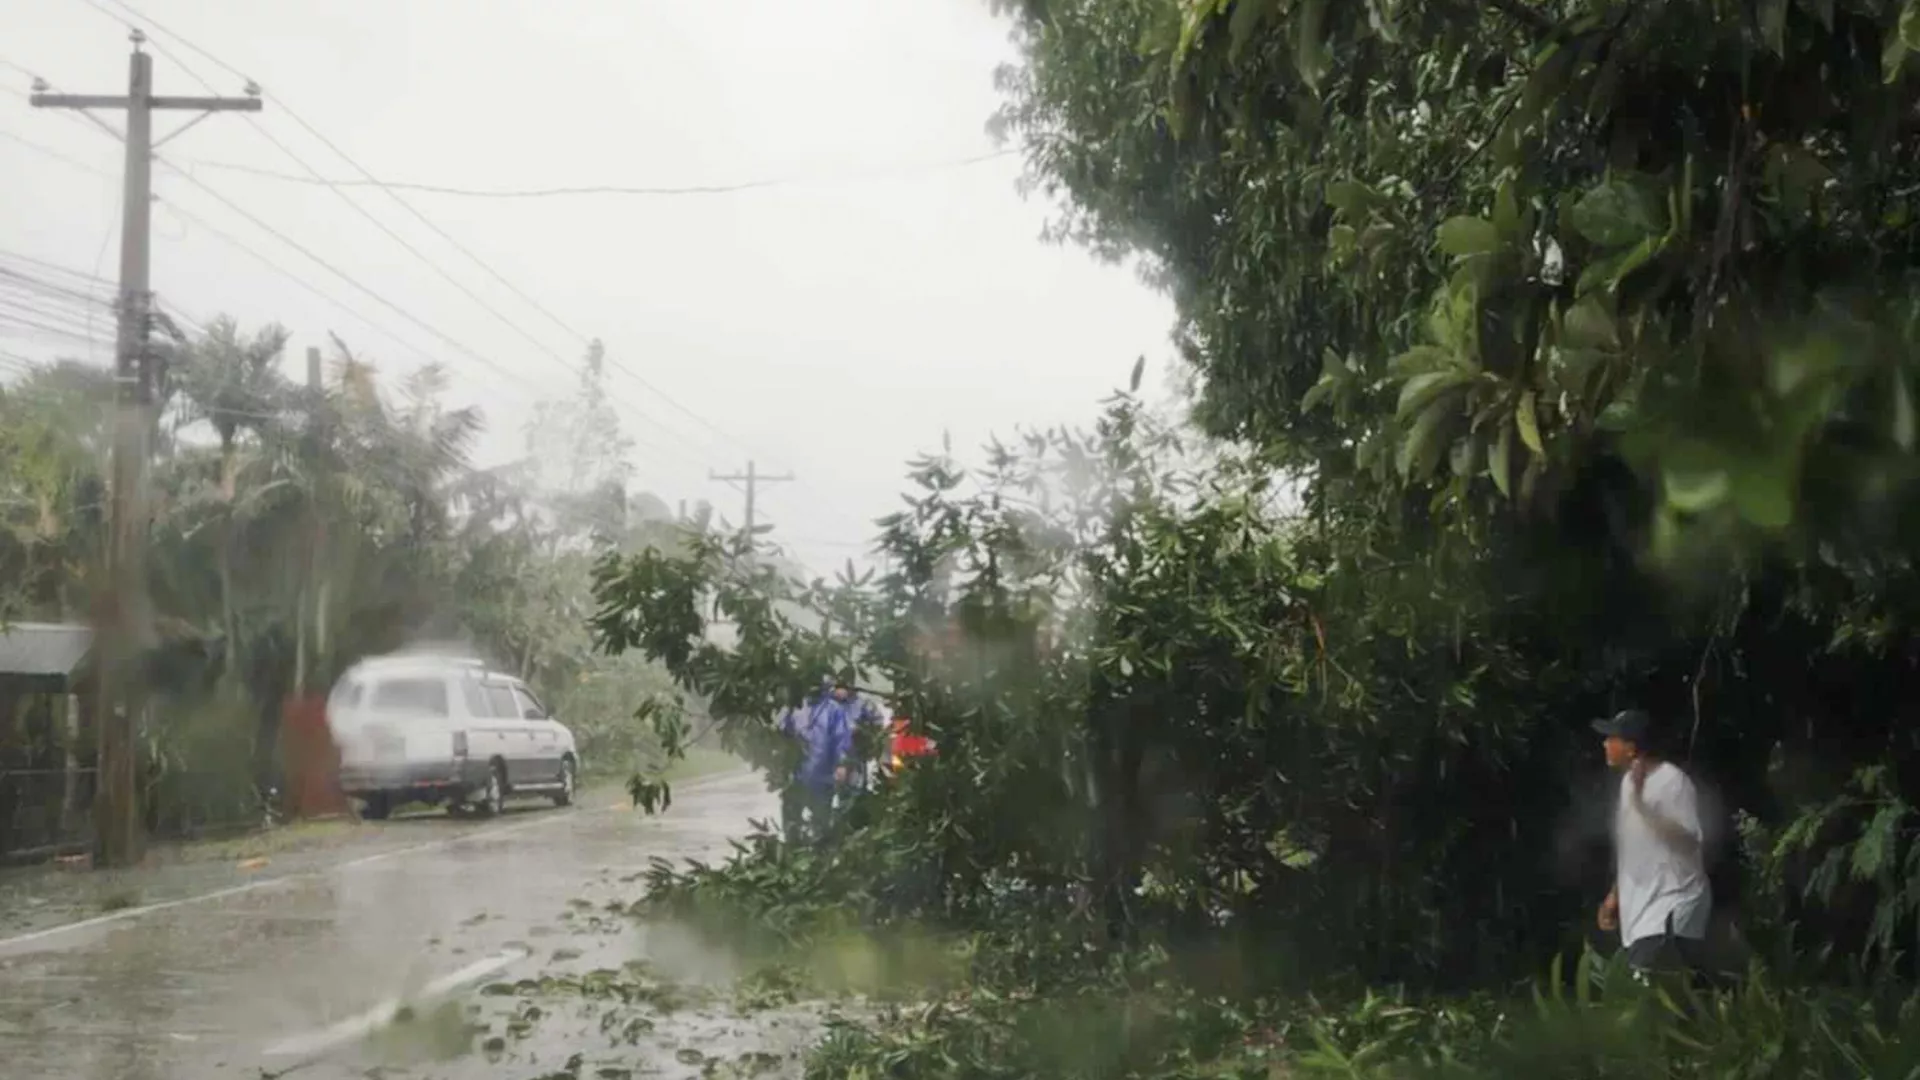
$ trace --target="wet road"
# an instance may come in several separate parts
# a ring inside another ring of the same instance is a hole
[[[653,818],[628,810],[611,795],[566,811],[530,807],[476,826],[432,817],[377,825],[407,837],[406,844],[342,849],[328,863],[92,918],[69,927],[0,938],[0,1074],[54,1080],[149,1080],[217,1076],[536,1076],[566,1071],[565,1058],[580,1050],[612,1055],[614,1041],[599,1037],[614,1022],[596,1006],[531,1009],[527,1001],[478,990],[554,972],[637,968],[636,961],[674,970],[673,979],[724,972],[725,964],[677,935],[604,914],[605,904],[636,898],[635,877],[653,857],[717,859],[751,819],[770,817],[776,808],[758,775],[737,773],[685,784],[668,813]],[[642,1021],[647,1040],[627,1039],[625,1054],[573,1066],[573,1074],[692,1075],[717,1046],[739,1035],[743,1020],[722,1009],[685,1009],[671,1022],[657,1011]],[[433,1061],[368,1047],[364,1034],[394,1001],[439,992],[474,1034],[459,1043],[501,1051]],[[759,1015],[744,1024],[786,1024],[788,1044],[804,1043],[805,1018]],[[565,1020],[560,1030],[527,1017]]]

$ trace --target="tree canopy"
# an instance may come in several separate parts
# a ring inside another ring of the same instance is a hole
[[[173,333],[156,345],[161,370],[148,576],[157,614],[175,633],[201,642],[197,673],[171,669],[159,726],[144,753],[154,769],[194,772],[200,789],[228,788],[226,813],[253,813],[253,786],[271,783],[282,703],[291,695],[324,693],[337,673],[362,656],[428,640],[462,642],[529,680],[571,726],[596,766],[640,768],[658,758],[658,743],[634,714],[641,703],[672,690],[658,669],[639,658],[596,655],[588,631],[591,562],[598,551],[677,542],[678,529],[656,497],[632,489],[631,445],[606,407],[596,353],[575,399],[537,408],[526,460],[481,470],[469,458],[484,421],[477,410],[447,405],[448,373],[432,366],[385,385],[374,364],[337,339],[317,386],[293,382],[284,372],[287,331],[274,325],[248,332],[223,317],[196,334]],[[99,604],[112,384],[107,374],[77,361],[34,368],[0,390],[0,617],[87,622]],[[0,731],[0,751],[19,751],[20,732]]]
[[[1838,0],[1681,3],[1389,0],[1031,0],[1004,3],[1023,57],[1003,72],[999,130],[1028,152],[1032,184],[1063,199],[1056,235],[1112,256],[1137,256],[1177,303],[1180,351],[1199,376],[1195,421],[1224,448],[1210,464],[1184,466],[1128,396],[1093,431],[1026,434],[970,470],[942,455],[911,467],[911,509],[881,524],[892,576],[812,588],[807,603],[860,615],[818,627],[769,612],[768,597],[792,594],[721,545],[607,561],[600,575],[602,641],[659,657],[685,686],[708,692],[739,743],[765,742],[766,717],[829,655],[880,668],[943,752],[883,802],[858,857],[900,861],[855,874],[875,913],[985,913],[1017,897],[1056,916],[1082,912],[1107,940],[1237,940],[1269,968],[1458,987],[1529,970],[1586,933],[1607,877],[1595,717],[1637,703],[1667,721],[1675,754],[1725,801],[1714,872],[1723,900],[1771,942],[1812,935],[1834,964],[1893,964],[1919,926],[1914,725],[1906,685],[1914,658],[1912,245],[1918,16],[1909,4]],[[715,612],[742,628],[731,652],[699,643]]]

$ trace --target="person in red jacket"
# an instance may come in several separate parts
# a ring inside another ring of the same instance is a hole
[[[890,772],[897,774],[909,758],[935,754],[935,743],[925,736],[912,733],[908,717],[896,715],[891,724],[888,764]]]

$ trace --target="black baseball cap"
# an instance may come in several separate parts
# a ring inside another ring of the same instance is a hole
[[[1643,710],[1629,708],[1618,712],[1611,717],[1592,721],[1591,726],[1594,731],[1604,736],[1617,737],[1643,746],[1652,734],[1653,724],[1651,716]]]

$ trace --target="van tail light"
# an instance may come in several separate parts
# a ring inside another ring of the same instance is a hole
[[[458,759],[465,759],[468,755],[468,737],[466,731],[457,731],[452,734],[452,746],[453,756]]]

